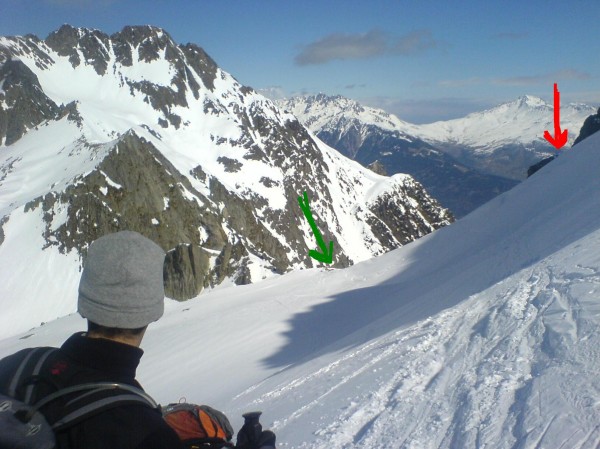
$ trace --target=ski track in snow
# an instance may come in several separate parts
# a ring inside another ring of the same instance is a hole
[[[597,309],[590,296],[600,291],[600,270],[573,263],[569,268],[552,265],[550,258],[543,263],[527,269],[446,311],[359,347],[347,350],[313,372],[290,378],[275,386],[262,383],[242,394],[236,399],[268,389],[245,407],[269,409],[271,415],[286,417],[272,423],[275,431],[289,439],[279,447],[324,448],[532,448],[594,448],[600,445],[600,403],[595,372],[578,371],[577,367],[596,366],[600,358]],[[305,428],[316,429],[312,441],[306,442]]]

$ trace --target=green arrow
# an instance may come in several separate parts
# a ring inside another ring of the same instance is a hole
[[[333,250],[334,242],[330,241],[328,248],[317,227],[311,213],[309,201],[307,193],[304,191],[303,198],[299,196],[298,199],[300,206],[304,214],[307,219],[316,238],[318,245],[322,252],[315,250],[309,250],[309,256],[322,263],[331,264],[333,259]]]

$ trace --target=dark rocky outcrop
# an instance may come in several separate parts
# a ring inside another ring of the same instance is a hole
[[[210,271],[210,262],[211,254],[201,247],[196,245],[188,244],[179,244],[175,248],[168,252],[165,259],[164,274],[165,290],[168,296],[179,299],[185,299],[195,297],[204,287],[208,287],[210,283],[207,275]]]
[[[385,247],[399,247],[430,233],[434,230],[454,221],[454,217],[449,213],[439,215],[440,206],[438,202],[429,196],[419,184],[414,181],[405,185],[396,192],[383,194],[370,206],[369,210],[373,214],[368,222],[377,232],[380,243]],[[403,214],[398,213],[398,204],[396,200],[399,197],[409,197],[419,204],[418,210],[405,209]]]
[[[385,167],[378,159],[366,166],[368,168],[373,171],[373,172],[383,176],[389,176]]]
[[[158,85],[149,81],[137,81],[123,78],[122,82],[130,86],[132,92],[140,92],[153,108],[163,113],[164,118],[159,121],[162,127],[172,125],[177,129],[182,125],[181,118],[172,112],[172,108],[176,106],[187,107],[186,93],[189,88],[197,100],[202,87],[195,75],[210,89],[214,89],[214,82],[218,68],[215,62],[198,46],[191,44],[177,46],[166,31],[160,28],[151,26],[126,26],[121,31],[110,36],[100,31],[73,27],[64,24],[60,29],[50,34],[45,41],[46,45],[62,56],[68,57],[74,68],[81,64],[92,65],[99,75],[106,75],[109,63],[114,65],[113,70],[119,65],[130,67],[137,63],[150,63],[163,57],[170,62],[174,71],[171,82],[168,86]],[[117,59],[111,62],[110,49]],[[134,61],[134,54],[138,55]]]
[[[0,142],[8,146],[20,139],[27,130],[36,126],[45,120],[51,119],[56,117],[60,109],[43,91],[36,75],[20,60],[8,59],[0,68],[0,79],[2,87],[0,91]]]
[[[527,177],[531,176],[542,168],[549,163],[553,161],[556,157],[557,156],[553,156],[544,159],[533,165],[528,168],[527,173]]]
[[[203,49],[196,45],[188,43],[179,47],[185,56],[188,64],[200,77],[204,85],[210,90],[215,90],[214,82],[217,76],[217,72],[218,66],[214,61]]]
[[[110,43],[108,35],[98,30],[84,29],[79,29],[65,24],[58,30],[51,33],[45,40],[46,45],[62,56],[66,56],[73,67],[77,67],[82,63],[93,66],[97,74],[101,75],[105,74],[108,68]],[[82,62],[80,52],[84,59]]]
[[[228,172],[239,172],[240,170],[243,166],[244,165],[235,159],[233,159],[226,157],[222,156],[217,158],[217,161],[225,166],[225,171]]]
[[[103,235],[125,229],[139,232],[156,242],[166,251],[176,251],[167,260],[165,271],[168,296],[178,299],[186,299],[197,295],[204,286],[215,285],[215,281],[234,274],[229,259],[223,261],[213,272],[206,270],[208,254],[217,255],[229,250],[230,244],[222,227],[222,215],[210,200],[194,189],[187,178],[180,175],[172,164],[151,144],[133,133],[125,135],[97,168],[61,193],[52,192],[29,203],[26,210],[42,207],[46,229],[44,236],[48,245],[56,245],[62,253],[74,249],[85,257],[88,244]],[[68,208],[66,223],[53,227],[53,218],[59,208]],[[192,192],[203,204],[190,198],[187,192]],[[182,251],[182,245],[190,248],[186,257]]]
[[[0,218],[0,244],[1,246],[4,241],[5,237],[3,226],[8,222],[8,216],[7,216]]]
[[[588,117],[584,122],[580,131],[579,135],[574,142],[574,145],[580,142],[591,135],[599,131],[600,131],[600,107],[596,114]]]
[[[284,273],[289,268],[290,262],[288,257],[287,250],[275,236],[267,230],[261,219],[257,218],[257,210],[264,209],[266,214],[276,212],[266,210],[267,202],[257,197],[254,201],[242,198],[234,193],[230,192],[222,183],[215,178],[211,178],[210,182],[211,200],[225,205],[222,212],[224,220],[229,228],[233,229],[239,237],[239,242],[244,242],[245,246],[251,248],[252,252],[261,258],[270,262],[275,272]],[[286,237],[290,234],[285,232]],[[290,244],[291,239],[286,242]]]

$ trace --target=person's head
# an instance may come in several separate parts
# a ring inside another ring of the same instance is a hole
[[[88,320],[88,337],[107,338],[138,346],[148,325],[161,317],[164,311],[163,265],[165,253],[159,246],[136,232],[122,231],[99,238],[90,245],[79,286],[78,313]]]

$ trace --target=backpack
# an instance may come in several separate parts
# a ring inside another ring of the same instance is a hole
[[[178,434],[183,446],[187,449],[209,449],[232,448],[235,446],[231,442],[233,435],[233,429],[227,417],[221,412],[205,405],[198,405],[186,403],[172,403],[167,406],[162,408],[163,417],[172,429]]]
[[[93,382],[60,389],[43,397],[36,402],[32,401],[36,382],[41,379],[40,374],[47,358],[58,349],[55,348],[35,348],[28,353],[18,367],[9,383],[8,394],[0,394],[0,449],[56,449],[55,433],[66,429],[105,410],[125,404],[138,403],[155,409],[159,407],[151,397],[142,390],[126,384],[106,382]],[[61,409],[60,415],[49,422],[44,415],[42,409],[53,402],[69,397],[69,401]],[[23,400],[18,399],[17,391],[26,386]]]

